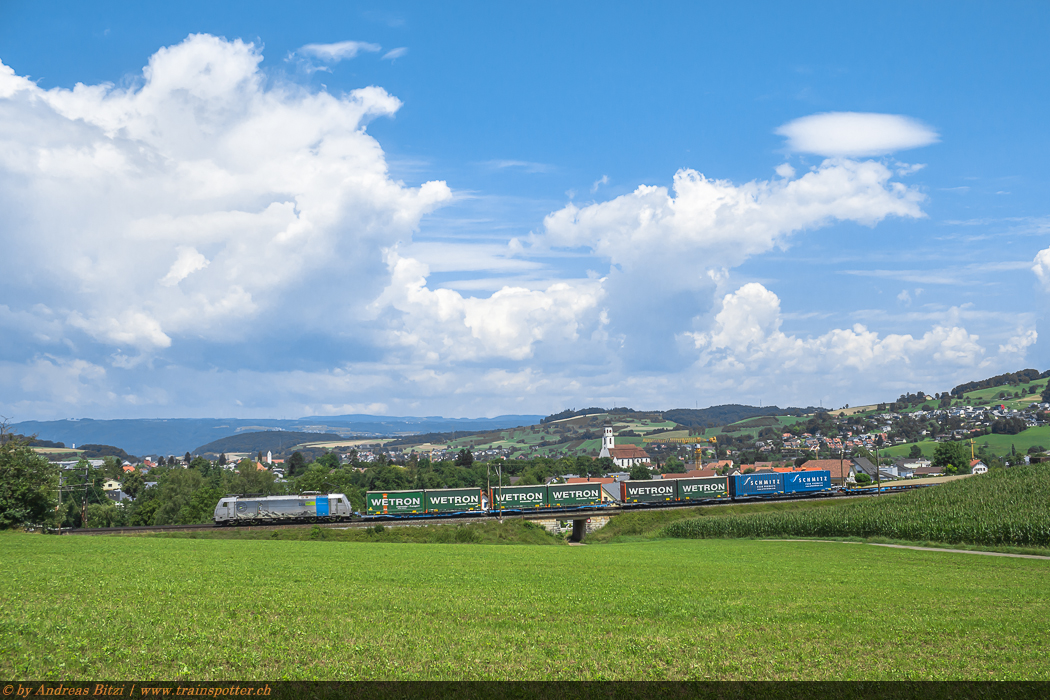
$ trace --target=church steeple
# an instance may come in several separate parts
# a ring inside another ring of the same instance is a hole
[[[610,426],[605,426],[602,439],[602,447],[598,458],[611,456],[610,450],[615,447],[615,438],[613,434],[613,428]]]

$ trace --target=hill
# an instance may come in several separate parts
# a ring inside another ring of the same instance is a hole
[[[265,453],[272,450],[275,457],[283,456],[295,446],[305,442],[336,441],[343,439],[340,435],[329,433],[313,433],[275,430],[243,433],[219,439],[196,448],[191,453],[213,459],[223,453],[248,453],[253,455],[259,452]]]
[[[662,417],[666,420],[671,421],[687,427],[715,427],[731,424],[749,418],[765,416],[799,416],[813,413],[822,410],[814,407],[804,408],[791,407],[782,409],[776,406],[758,407],[735,404],[728,404],[701,409],[676,409],[662,412]]]

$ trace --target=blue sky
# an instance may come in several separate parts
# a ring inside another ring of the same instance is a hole
[[[533,3],[526,6],[321,3],[8,3],[0,5],[0,235],[13,263],[0,281],[0,414],[16,420],[74,417],[205,416],[282,417],[359,412],[405,415],[481,416],[613,404],[655,409],[731,402],[839,406],[949,389],[958,382],[1048,363],[1043,315],[1050,282],[1050,213],[1046,167],[1050,11],[1044,3],[844,5]]]

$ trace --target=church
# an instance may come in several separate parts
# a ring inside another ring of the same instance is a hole
[[[629,468],[638,464],[651,465],[651,459],[644,449],[635,445],[628,445],[616,448],[612,427],[605,426],[599,458],[610,457],[619,468]]]

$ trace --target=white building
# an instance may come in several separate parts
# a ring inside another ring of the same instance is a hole
[[[619,468],[628,468],[640,464],[648,466],[652,463],[649,455],[641,448],[635,445],[628,445],[621,447],[616,447],[612,427],[606,426],[604,430],[602,441],[602,448],[598,457],[610,457]]]

